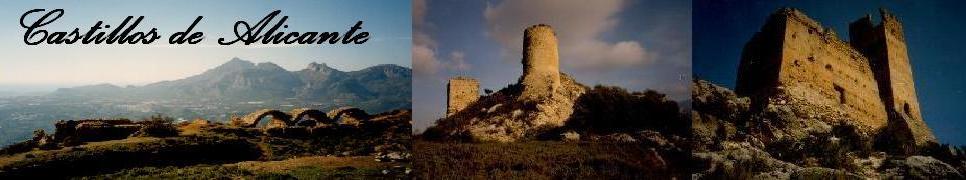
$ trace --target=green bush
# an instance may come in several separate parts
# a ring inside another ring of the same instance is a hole
[[[598,85],[579,97],[574,107],[574,113],[566,124],[569,128],[586,131],[603,133],[637,131],[643,129],[648,129],[666,133],[683,135],[687,133],[688,129],[687,121],[682,114],[677,103],[667,99],[666,95],[650,90],[639,92],[630,92],[620,87],[604,86]]]
[[[178,135],[179,131],[173,124],[173,118],[158,114],[147,118],[146,118],[140,122],[142,126],[141,130],[137,133],[137,136],[146,137],[172,137]]]

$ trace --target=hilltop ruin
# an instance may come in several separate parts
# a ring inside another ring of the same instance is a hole
[[[480,98],[479,89],[479,83],[470,77],[455,77],[449,80],[447,91],[447,113],[446,117],[438,121],[436,126],[427,130],[431,134],[436,130],[450,138],[508,142],[515,141],[543,130],[551,128],[564,126],[565,122],[573,112],[574,103],[588,88],[573,79],[559,70],[559,58],[556,35],[550,25],[538,24],[527,28],[524,32],[523,55],[521,62],[523,66],[523,73],[517,83],[492,94]]]
[[[888,134],[891,143],[905,147],[912,145],[921,146],[937,141],[923,120],[915,91],[913,76],[901,24],[896,16],[884,10],[880,10],[881,23],[875,26],[870,15],[849,24],[849,42],[841,41],[833,30],[826,28],[797,9],[783,8],[770,16],[765,24],[744,47],[739,65],[736,92],[740,96],[751,97],[752,109],[765,109],[771,104],[795,104],[797,110],[815,112],[812,118],[830,122],[853,121],[865,132],[872,134]]]

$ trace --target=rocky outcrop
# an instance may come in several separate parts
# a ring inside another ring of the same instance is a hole
[[[561,88],[554,90],[549,98],[541,101],[529,101],[519,100],[522,85],[512,85],[492,94],[484,96],[463,110],[445,118],[438,120],[436,126],[427,129],[428,134],[436,134],[446,139],[460,139],[478,141],[492,141],[509,142],[521,140],[545,132],[550,129],[563,126],[573,112],[574,104],[580,96],[587,91],[587,87],[578,83],[566,74],[560,74],[561,80]]]
[[[897,159],[891,160],[883,166],[884,172],[882,176],[883,179],[891,179],[895,178],[900,179],[965,179],[964,175],[952,166],[934,158],[926,156],[910,156],[904,159]]]
[[[701,80],[694,80],[692,94],[693,104],[691,128],[692,155],[698,165],[694,167],[692,177],[699,179],[735,178],[740,179],[863,179],[867,178],[962,179],[961,173],[956,163],[964,163],[966,159],[956,147],[940,146],[916,152],[937,157],[941,160],[926,156],[908,156],[904,153],[894,153],[894,149],[872,145],[877,141],[882,141],[876,133],[895,133],[888,130],[870,133],[837,110],[804,105],[807,101],[793,97],[777,96],[766,99],[760,107],[753,106],[746,97],[737,96],[726,88]]]
[[[733,92],[723,87],[718,86],[702,80],[697,80],[692,82],[692,105],[691,138],[700,144],[707,145],[717,141],[721,141],[733,138],[737,134],[735,124],[749,116],[750,102],[749,98],[740,98]],[[703,145],[698,148],[703,148]]]

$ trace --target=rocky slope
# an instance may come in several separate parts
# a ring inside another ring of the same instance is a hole
[[[753,106],[747,97],[738,97],[730,90],[699,79],[692,83],[691,139],[693,179],[737,178],[742,179],[857,179],[870,178],[893,179],[963,179],[966,171],[966,156],[961,148],[939,145],[896,151],[895,149],[908,147],[876,142],[893,142],[890,130],[868,131],[844,116],[836,116],[836,109],[821,109],[801,108],[807,102],[792,98],[778,97],[767,100],[766,104]]]
[[[574,110],[574,104],[581,95],[589,89],[587,87],[577,82],[566,74],[561,73],[561,87],[552,93],[549,99],[536,102],[525,102],[519,99],[521,92],[521,84],[515,84],[488,95],[482,97],[464,109],[448,117],[438,120],[435,126],[426,130],[427,136],[439,136],[445,139],[459,139],[477,141],[492,141],[509,142],[521,140],[541,133],[554,128],[563,126]]]

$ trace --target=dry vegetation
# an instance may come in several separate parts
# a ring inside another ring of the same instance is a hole
[[[513,143],[473,143],[435,142],[416,140],[415,145],[416,150],[414,166],[417,179],[601,179],[646,179],[655,178],[664,179],[672,177],[682,177],[687,173],[676,170],[657,167],[648,156],[648,148],[639,144],[625,143],[570,143],[550,141],[533,141]]]
[[[79,145],[60,147],[46,151],[36,147],[37,142],[27,148],[3,150],[9,154],[0,154],[0,179],[37,177],[57,179],[83,177],[98,179],[239,179],[294,179],[371,178],[407,178],[408,155],[411,130],[408,110],[383,113],[357,126],[350,127],[341,125],[318,129],[321,133],[312,134],[275,136],[264,133],[261,129],[241,128],[203,121],[178,124],[173,124],[170,119],[162,116],[153,116],[141,122],[146,125],[136,133],[125,139],[105,141],[85,142]],[[408,154],[403,157],[385,157],[391,153]]]
[[[278,161],[248,161],[230,164],[216,165],[198,165],[182,167],[171,166],[167,167],[145,167],[128,169],[109,174],[85,177],[82,179],[130,179],[134,178],[141,179],[395,179],[406,178],[397,172],[391,173],[383,173],[383,171],[405,171],[401,163],[381,163],[372,161],[373,156],[339,157],[311,156]]]

